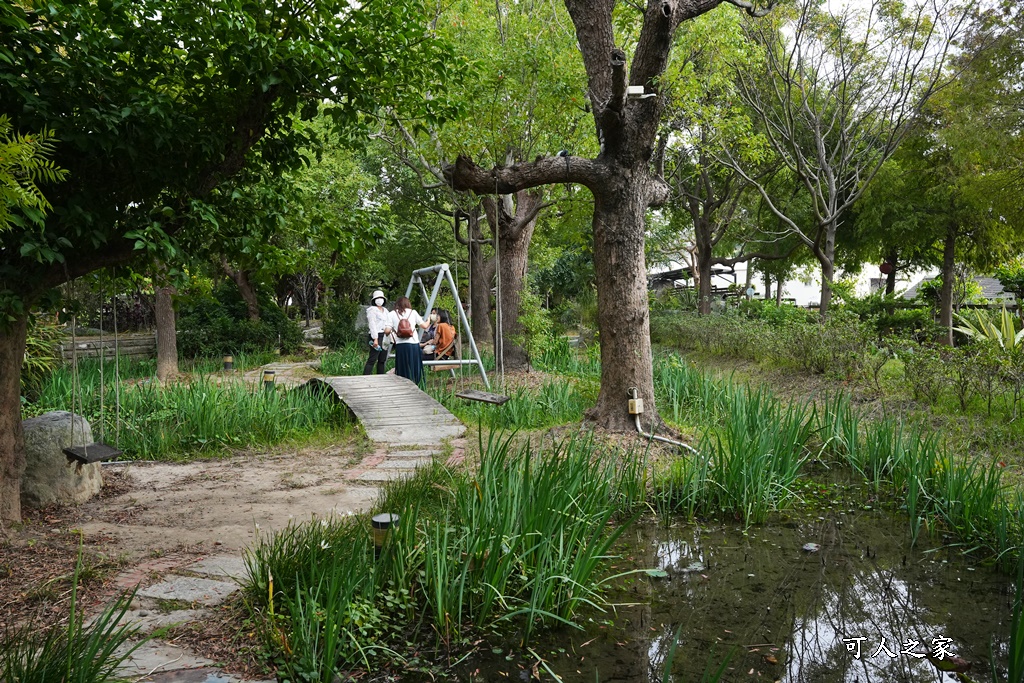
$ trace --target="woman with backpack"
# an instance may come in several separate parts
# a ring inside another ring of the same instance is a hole
[[[395,370],[398,375],[404,377],[417,384],[423,384],[423,368],[417,328],[426,329],[430,326],[411,306],[409,299],[403,296],[396,300],[394,309],[389,315],[389,326],[394,331],[397,341],[395,345],[396,363]]]

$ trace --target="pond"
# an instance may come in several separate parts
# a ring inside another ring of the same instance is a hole
[[[835,510],[743,530],[742,524],[681,525],[639,524],[621,541],[613,573],[638,568],[658,570],[621,578],[607,595],[615,608],[580,616],[585,630],[559,629],[538,637],[531,653],[499,646],[476,655],[461,666],[457,680],[549,680],[617,682],[660,681],[697,682],[731,656],[721,681],[755,680],[812,683],[956,681],[955,674],[940,672],[924,655],[954,655],[969,662],[972,680],[991,680],[989,654],[992,644],[1001,661],[1005,661],[1013,596],[1013,579],[988,568],[970,564],[958,549],[943,545],[944,539],[923,539],[911,550],[906,520],[877,510]],[[662,678],[669,661],[672,677]]]

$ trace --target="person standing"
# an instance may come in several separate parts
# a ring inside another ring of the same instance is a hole
[[[383,339],[392,331],[389,325],[389,313],[384,306],[386,299],[381,290],[375,290],[372,295],[371,300],[372,305],[368,307],[366,311],[369,330],[369,356],[363,370],[364,375],[372,374],[373,366],[376,365],[376,374],[384,374],[388,355],[388,350]]]
[[[417,384],[423,384],[423,369],[418,329],[426,329],[430,326],[411,306],[409,299],[403,296],[396,300],[394,310],[390,313],[388,323],[390,329],[394,331],[396,338],[395,350],[396,356],[396,365],[395,370],[398,375],[404,377]]]

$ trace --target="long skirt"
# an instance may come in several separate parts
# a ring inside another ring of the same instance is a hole
[[[423,384],[423,367],[422,363],[421,350],[418,344],[414,343],[399,343],[395,345],[396,355],[396,363],[395,370],[397,375],[404,377],[417,384]]]

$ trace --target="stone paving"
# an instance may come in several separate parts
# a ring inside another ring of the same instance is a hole
[[[115,579],[114,585],[121,590],[143,585],[137,592],[126,621],[145,633],[213,616],[211,610],[237,591],[246,577],[247,569],[242,558],[233,552],[206,556],[197,562],[187,555],[170,555],[146,561],[124,572]],[[377,483],[403,476],[448,451],[448,463],[454,465],[464,461],[465,447],[462,425],[443,420],[435,429],[419,430],[419,436],[397,431],[394,424],[382,424],[375,451],[345,474],[348,479]],[[248,681],[220,671],[214,662],[188,650],[155,638],[138,646],[120,668],[118,674],[138,683],[272,683]],[[266,369],[279,369],[276,383],[292,386],[307,382],[311,363],[270,365]],[[245,375],[257,381],[262,369]],[[395,437],[395,443],[388,443],[388,435]],[[419,400],[430,399],[424,393]]]

